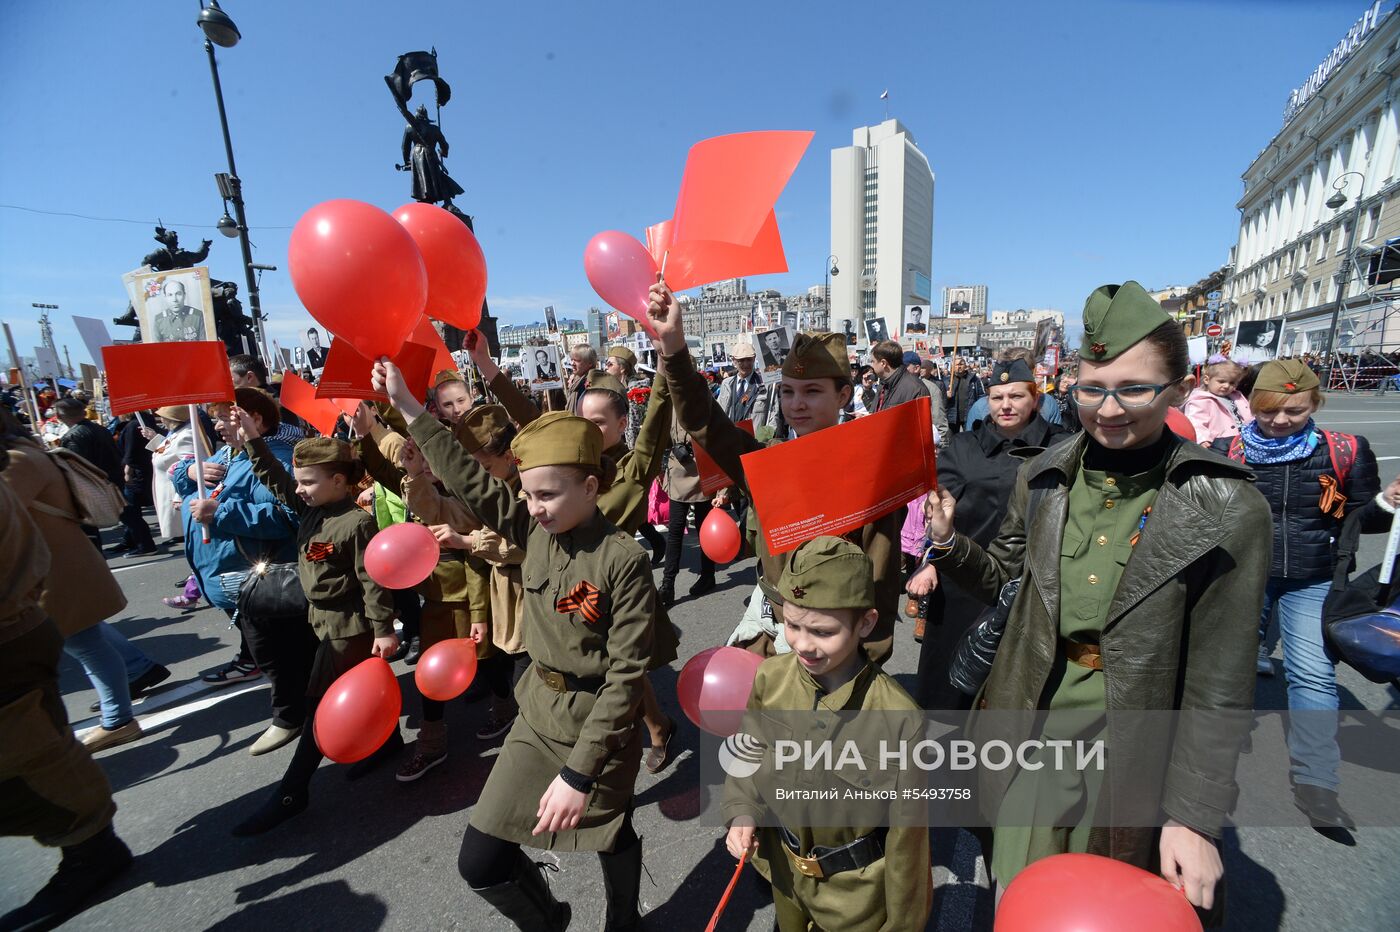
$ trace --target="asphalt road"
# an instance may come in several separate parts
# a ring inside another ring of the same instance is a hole
[[[267,794],[286,766],[290,749],[253,759],[246,750],[268,723],[267,689],[257,683],[209,691],[198,675],[229,660],[237,641],[217,609],[178,613],[159,603],[186,575],[179,548],[160,557],[111,560],[131,604],[114,623],[152,657],[172,668],[172,680],[136,706],[148,737],[99,756],[120,804],[115,826],[139,857],[134,868],[67,928],[169,930],[272,927],[296,929],[503,929],[509,926],[466,889],[454,865],[467,814],[493,762],[496,744],[477,742],[472,734],[485,714],[485,703],[453,702],[448,709],[451,758],[416,784],[398,785],[389,766],[352,785],[340,767],[325,763],[315,779],[310,810],[262,839],[234,839],[227,830]],[[1393,930],[1400,924],[1400,828],[1362,828],[1343,844],[1309,830],[1300,820],[1295,827],[1233,829],[1226,839],[1229,928],[1239,930]],[[707,798],[697,785],[696,734],[688,725],[681,731],[682,758],[657,778],[643,773],[638,781],[636,823],[645,845],[644,903],[648,929],[702,930],[734,867],[716,829],[695,819]],[[991,912],[985,873],[968,836],[944,830],[934,834],[933,851],[939,888],[931,930],[989,929]],[[671,615],[682,631],[681,658],[721,642],[741,613],[754,581],[753,562],[721,570],[719,591],[677,604]],[[1385,398],[1334,396],[1319,418],[1322,424],[1371,438],[1385,481],[1400,471],[1400,395]],[[0,913],[24,902],[54,869],[58,854],[26,839],[0,839]],[[600,871],[592,855],[566,855],[550,881],[558,895],[574,904],[575,928],[597,928],[602,914]],[[749,873],[738,885],[720,929],[771,929],[772,903]],[[1343,703],[1351,709],[1400,710],[1400,696],[1341,668]],[[79,727],[94,723],[86,709],[95,696],[77,664],[65,659],[62,685],[70,715]],[[918,655],[908,626],[901,626],[889,671],[911,683]],[[1281,675],[1259,681],[1258,708],[1286,707]],[[663,670],[654,679],[663,703],[676,716],[675,671]],[[399,662],[407,725],[417,726],[411,669]],[[1362,566],[1380,561],[1382,538],[1367,538]],[[697,555],[690,548],[677,591],[688,589]]]

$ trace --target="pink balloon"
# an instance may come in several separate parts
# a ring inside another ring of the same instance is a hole
[[[318,705],[313,720],[313,733],[318,746],[325,756],[339,763],[351,763],[364,759],[381,747],[397,727],[402,704],[401,690],[388,664],[381,657],[370,657],[337,678]]]
[[[426,313],[436,319],[464,330],[473,330],[479,323],[487,289],[487,270],[483,251],[473,233],[459,217],[433,204],[413,202],[394,210],[393,217],[409,232],[420,251],[426,268],[428,285]]]
[[[423,312],[428,295],[428,279],[424,261],[411,234],[388,213],[372,205],[347,198],[320,203],[306,212],[296,223],[289,240],[289,271],[295,291],[310,314],[337,337],[348,341],[358,353],[368,359],[397,354]]]
[[[364,557],[365,568],[373,580],[388,589],[409,589],[426,579],[431,574],[439,559],[440,548],[436,539],[428,527],[412,522],[405,522],[388,526],[377,533],[371,540]]]
[[[1185,895],[1159,876],[1123,862],[1093,854],[1060,854],[1036,861],[1017,874],[1006,889],[995,916],[995,932],[1197,932],[1203,927]]]
[[[457,698],[471,685],[477,670],[477,643],[469,638],[453,638],[433,645],[423,653],[415,669],[415,681],[423,697],[439,701],[447,701]]]
[[[684,664],[677,682],[677,695],[684,712],[696,726],[716,736],[728,737],[740,729],[756,673],[764,658],[755,653],[732,646],[721,646],[701,651]]]
[[[655,260],[645,246],[635,238],[623,232],[612,230],[597,234],[589,242],[585,250],[584,262],[586,275],[591,285],[602,299],[617,310],[638,321],[650,333],[652,329],[647,313],[649,289],[656,280],[658,270]]]
[[[699,534],[699,540],[702,551],[712,560],[717,563],[726,563],[731,561],[739,554],[741,546],[741,535],[737,524],[724,508],[713,508],[702,524]]]

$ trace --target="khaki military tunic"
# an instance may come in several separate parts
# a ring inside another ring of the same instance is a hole
[[[1104,718],[1091,713],[1106,709],[1104,672],[1067,661],[1065,643],[1097,644],[1117,587],[1165,477],[1165,465],[1130,477],[1081,467],[1068,494],[1067,517],[1062,539],[1060,569],[1061,589],[1059,631],[1061,645],[1037,708],[1089,714],[1048,720],[1045,738],[1091,741],[1104,735]],[[1021,869],[1039,859],[1056,854],[1088,851],[1090,831],[1102,785],[1102,773],[1093,768],[1080,772],[1049,767],[1034,772],[1019,771],[1002,802],[995,830],[992,872],[998,884],[1007,885]],[[1082,809],[1076,825],[1072,814]]]
[[[740,457],[766,446],[731,422],[715,401],[703,376],[695,368],[687,350],[672,356],[663,356],[661,368],[667,379],[680,424],[751,500]],[[902,589],[900,533],[904,512],[902,508],[845,536],[868,554],[874,566],[875,605],[880,617],[864,645],[877,663],[883,663],[891,654],[900,593]],[[761,571],[759,585],[772,607],[775,624],[782,625],[781,599],[776,587],[789,555],[769,553],[755,510],[750,507],[747,523],[750,545],[758,555]],[[772,654],[772,645],[764,643],[762,653]],[[822,468],[822,464],[813,464],[814,471]]]
[[[637,726],[646,664],[651,655],[656,599],[649,558],[631,536],[617,529],[600,513],[568,533],[552,534],[535,524],[513,486],[496,479],[472,459],[436,419],[425,413],[409,424],[409,432],[446,488],[511,545],[523,549],[521,630],[532,664],[515,688],[519,713],[470,818],[473,827],[507,841],[556,850],[610,850],[626,817],[640,763],[642,742]],[[532,837],[540,797],[564,766],[594,780],[578,829]],[[589,623],[579,611],[560,611],[559,601],[586,581],[601,594],[601,619]],[[546,676],[557,684],[570,679],[561,692],[546,684]]]
[[[655,378],[635,446],[629,450],[623,442],[603,452],[617,464],[617,476],[610,489],[599,496],[598,508],[615,527],[634,535],[646,518],[649,490],[661,471],[667,449],[671,414],[670,391],[666,380],[659,371]],[[653,656],[648,665],[649,670],[669,665],[678,658],[679,636],[664,607],[658,603]],[[491,388],[507,411],[522,427],[539,416],[539,412],[519,391],[508,378],[501,376],[491,382]]]
[[[364,553],[378,529],[373,517],[358,507],[351,498],[321,507],[309,507],[296,494],[296,482],[259,437],[246,445],[255,476],[298,516],[298,574],[309,604],[308,621],[321,644],[315,659],[307,695],[320,696],[339,675],[370,656],[374,637],[392,637],[394,610],[390,593],[371,578],[364,567]]]
[[[726,824],[743,815],[759,824],[757,831],[758,849],[752,860],[756,869],[772,884],[781,929],[865,932],[923,929],[932,908],[932,882],[927,822],[917,818],[892,819],[885,838],[885,856],[871,865],[818,879],[796,871],[788,857],[780,828],[763,826],[768,805],[754,780],[727,779],[722,811]],[[757,672],[748,707],[751,714],[769,711],[813,711],[820,720],[824,713],[871,711],[908,712],[910,716],[883,718],[874,729],[852,732],[866,737],[898,726],[908,733],[887,739],[918,741],[923,720],[913,699],[872,661],[850,681],[828,695],[802,666],[793,652],[764,661]],[[784,825],[797,839],[803,856],[816,847],[842,847],[878,830],[878,826],[812,827]],[[834,730],[840,726],[833,715],[831,737],[839,746],[845,739]],[[907,807],[922,808],[923,803],[895,803]],[[862,751],[871,761],[880,752]],[[810,731],[801,738],[818,739]],[[914,775],[898,774],[900,780]]]

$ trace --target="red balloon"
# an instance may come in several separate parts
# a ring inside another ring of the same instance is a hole
[[[995,932],[1196,932],[1203,927],[1184,894],[1159,876],[1114,859],[1086,854],[1061,854],[1038,860],[1018,873],[1007,888],[996,911]]]
[[[487,272],[484,254],[473,232],[454,214],[433,204],[413,202],[396,209],[392,215],[410,234],[420,251],[427,273],[428,291],[425,312],[431,317],[464,330],[472,330],[479,324],[487,290]]]
[[[584,257],[585,273],[591,285],[602,299],[617,310],[638,321],[650,333],[652,329],[647,313],[650,286],[656,281],[658,270],[655,260],[643,244],[635,238],[623,232],[613,230],[597,234],[587,244]]]
[[[435,644],[423,652],[415,670],[415,681],[421,694],[428,699],[447,701],[457,698],[471,685],[477,670],[477,643],[469,638],[453,638]]]
[[[348,341],[359,354],[369,359],[396,355],[423,312],[428,295],[428,279],[422,256],[408,231],[384,211],[372,205],[346,198],[320,203],[306,212],[295,225],[289,243],[289,271],[295,290],[310,314],[337,337]]]
[[[698,727],[714,735],[728,737],[740,729],[757,670],[764,658],[755,653],[732,646],[723,646],[708,649],[697,654],[684,665],[677,682],[677,696],[685,714]]]
[[[723,508],[712,508],[702,525],[699,534],[700,546],[705,555],[717,563],[726,563],[734,559],[740,551],[741,541],[739,529],[733,518]]]
[[[346,672],[335,681],[317,706],[313,720],[315,740],[322,753],[336,763],[351,763],[364,759],[381,747],[398,726],[402,697],[398,683],[387,663],[381,657],[371,657]]]
[[[1194,426],[1182,411],[1176,408],[1167,408],[1166,426],[1183,439],[1189,442],[1197,442],[1197,435]]]
[[[387,589],[410,589],[429,577],[438,562],[440,550],[437,540],[427,527],[412,521],[387,526],[372,538],[364,556],[365,568],[372,579]]]

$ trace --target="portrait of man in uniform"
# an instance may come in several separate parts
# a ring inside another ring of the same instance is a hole
[[[783,327],[757,331],[751,335],[751,344],[754,348],[758,362],[757,366],[766,384],[780,381],[783,363],[791,347],[791,333]]]
[[[865,322],[866,333],[869,343],[872,345],[889,339],[886,321],[882,318],[868,318]]]
[[[959,315],[966,316],[970,315],[970,293],[965,289],[953,289],[949,294],[948,316]]]
[[[143,341],[153,343],[216,340],[212,297],[207,267],[197,267],[136,276],[137,294],[141,299],[137,314]]]
[[[311,368],[315,370],[324,368],[329,349],[322,346],[320,333],[317,328],[313,327],[307,330],[306,358]]]
[[[904,334],[922,334],[927,332],[927,325],[925,321],[926,308],[922,305],[908,305],[906,309],[903,330]]]

